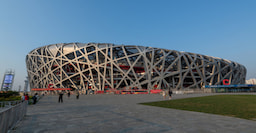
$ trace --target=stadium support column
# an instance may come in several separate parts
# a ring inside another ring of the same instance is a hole
[[[111,85],[113,90],[114,86],[113,75],[113,49],[111,46],[110,51],[111,65],[111,76],[110,74],[111,80]],[[117,88],[116,87],[116,89],[117,89]]]
[[[182,57],[181,59],[182,56],[179,54],[177,58],[179,58],[178,63],[178,64],[179,78],[178,76],[179,80],[179,83],[178,81],[176,88],[177,90],[182,89],[183,89],[183,82],[182,78],[183,80],[182,76],[183,78],[182,71],[182,66],[181,61]],[[179,87],[181,88],[178,88]]]

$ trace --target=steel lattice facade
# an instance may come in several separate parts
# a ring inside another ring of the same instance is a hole
[[[26,63],[30,86],[32,88],[47,88],[51,83],[54,88],[65,88],[70,87],[82,91],[90,90],[89,89],[101,91],[109,89],[115,89],[134,88],[151,90],[152,89],[165,89],[170,88],[174,90],[201,89],[205,85],[220,85],[224,79],[228,79],[230,84],[245,84],[246,68],[238,63],[223,59],[209,56],[186,52],[156,48],[139,46],[122,45],[118,45],[102,43],[90,43],[86,44],[82,43],[65,43],[61,44],[56,44],[45,46],[33,50],[26,56]]]

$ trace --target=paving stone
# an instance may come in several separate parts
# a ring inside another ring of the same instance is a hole
[[[101,132],[108,133],[218,133],[222,132],[229,133],[255,133],[256,129],[256,121],[242,119],[224,116],[195,112],[172,109],[142,105],[138,103],[164,100],[162,96],[158,94],[145,94],[141,95],[81,95],[77,100],[73,94],[69,99],[65,94],[63,103],[58,103],[58,96],[50,95],[45,96],[35,105],[28,106],[27,115],[10,133],[97,133]],[[204,94],[195,94],[173,95],[173,99],[178,99],[182,98],[203,96],[212,95],[218,95],[215,93],[208,93]]]

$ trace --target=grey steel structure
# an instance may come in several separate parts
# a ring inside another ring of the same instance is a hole
[[[94,90],[103,91],[109,89],[115,89],[134,88],[151,90],[152,89],[169,89],[178,90],[201,89],[205,85],[220,85],[224,79],[228,79],[230,84],[245,84],[246,68],[238,63],[223,59],[209,56],[186,52],[181,52],[173,50],[140,46],[122,45],[118,45],[103,43],[63,43],[44,46],[33,50],[27,55],[26,60],[27,69],[29,80],[30,88],[47,88],[51,83],[54,88],[73,88],[83,92],[90,89]]]

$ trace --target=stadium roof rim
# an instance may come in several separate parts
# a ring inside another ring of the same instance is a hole
[[[68,43],[59,43],[46,45],[39,47],[36,48],[30,51],[29,54],[34,51],[43,47],[48,47],[54,45],[61,45],[76,44],[87,44],[85,45],[92,44],[106,44],[111,45],[116,47],[121,46],[137,46],[141,47],[157,49],[169,50],[171,49],[161,48],[153,47],[138,45],[127,45],[121,44],[105,43],[89,42],[87,43],[75,42],[72,42]],[[171,51],[181,52],[179,53],[184,53],[195,54],[209,57],[220,60],[226,61],[230,63],[230,62],[234,62],[240,65],[243,65],[235,61],[233,61],[226,59],[218,57],[217,57],[206,55],[196,53],[183,51],[173,50]]]

